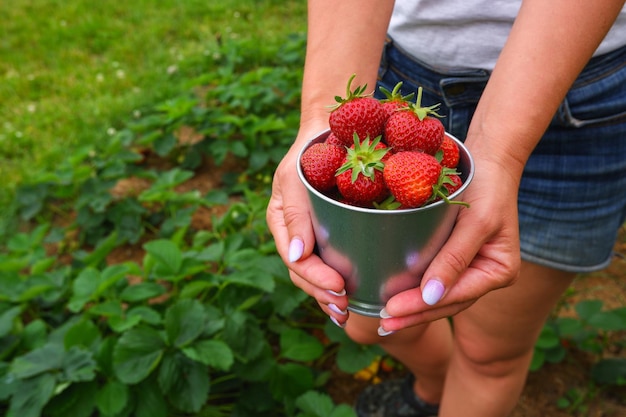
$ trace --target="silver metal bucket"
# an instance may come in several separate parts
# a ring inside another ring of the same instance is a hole
[[[450,235],[460,206],[441,201],[417,209],[389,210],[368,209],[348,205],[335,200],[315,190],[305,179],[300,164],[301,154],[314,143],[324,141],[329,134],[328,130],[321,133],[307,143],[299,154],[297,168],[299,177],[307,188],[312,208],[312,217],[318,252],[323,261],[341,274],[345,280],[345,286],[349,299],[349,310],[367,316],[377,317],[389,298],[398,293],[419,286],[423,273]],[[458,144],[460,151],[460,161],[457,168],[463,180],[463,186],[448,198],[458,200],[473,178],[474,162],[466,147],[455,137],[448,135]]]

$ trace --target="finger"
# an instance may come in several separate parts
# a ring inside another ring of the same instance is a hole
[[[432,309],[428,309],[415,314],[399,317],[388,316],[384,318],[381,318],[381,327],[386,333],[398,331],[407,328],[421,325],[444,318],[453,316],[471,306],[476,301],[467,301],[469,302],[456,303]]]
[[[300,288],[309,295],[322,302],[326,300],[325,293],[336,294],[345,294],[345,282],[342,276],[336,271],[327,265],[315,254],[290,265],[290,276],[294,285]],[[341,303],[341,308],[347,307],[347,297],[346,301]]]
[[[458,279],[467,269],[485,241],[485,226],[475,219],[476,216],[467,215],[466,209],[461,209],[457,223],[448,239],[426,270],[421,283],[421,299],[428,305],[436,305],[454,285]],[[468,217],[472,221],[467,221]]]

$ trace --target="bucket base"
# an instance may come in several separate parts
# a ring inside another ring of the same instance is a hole
[[[365,303],[361,302],[357,302],[353,300],[349,300],[348,309],[350,311],[363,316],[380,318],[380,312],[384,307],[384,305],[372,304]]]

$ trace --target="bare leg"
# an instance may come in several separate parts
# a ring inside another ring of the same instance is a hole
[[[464,312],[458,314],[454,319],[455,345],[447,376],[439,417],[506,417],[516,405],[525,383],[529,364],[532,358],[534,344],[547,317],[562,294],[570,284],[575,275],[528,263],[522,263],[520,278],[513,286],[487,294]]]
[[[379,344],[385,351],[405,365],[411,373],[416,376],[415,391],[420,398],[428,403],[436,404],[440,402],[449,360],[452,350],[452,338],[450,326],[448,320],[441,320],[420,326],[412,327],[384,337],[378,336],[377,331],[380,321],[376,318],[372,318],[351,314],[346,327],[346,331],[350,337],[358,343],[365,344]]]

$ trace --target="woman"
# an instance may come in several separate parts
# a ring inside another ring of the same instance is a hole
[[[308,39],[302,94],[302,116],[298,137],[276,171],[266,219],[294,284],[316,299],[323,311],[358,343],[378,343],[408,368],[411,377],[401,384],[392,382],[370,387],[357,403],[358,416],[508,416],[514,407],[523,388],[534,344],[548,314],[577,273],[600,269],[609,263],[617,231],[626,216],[626,13],[623,0],[588,2],[576,0],[447,1],[407,0],[400,1],[309,0]],[[378,319],[348,313],[343,278],[313,254],[314,241],[306,192],[295,174],[297,154],[307,140],[328,127],[328,106],[336,95],[341,95],[351,74],[358,74],[352,85],[376,85],[376,78],[389,89],[401,80],[406,94],[424,86],[424,105],[442,102],[448,131],[464,140],[475,161],[475,177],[462,198],[472,206],[460,211],[451,237],[423,275],[421,287],[391,297]]]

